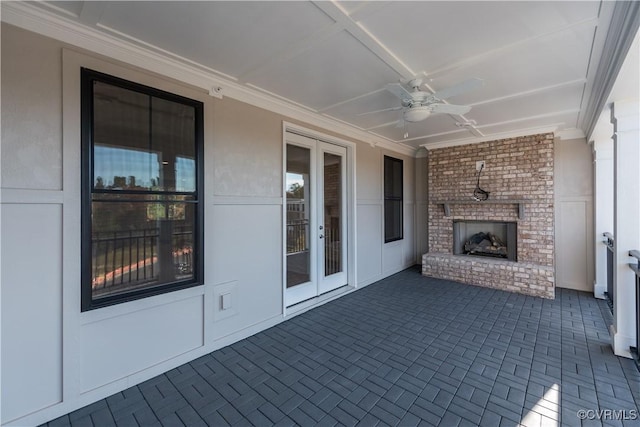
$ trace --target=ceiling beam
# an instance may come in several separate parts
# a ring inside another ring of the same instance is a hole
[[[318,1],[312,2],[324,12],[338,23],[372,53],[375,55],[400,76],[401,79],[408,80],[415,77],[416,73],[396,56],[374,36],[360,24],[352,19],[344,9],[334,2]]]
[[[373,95],[382,92],[386,90],[387,89],[381,88],[364,94],[362,94],[357,96],[346,100],[341,101],[332,105],[327,106],[322,108],[317,111],[322,112],[323,112],[342,105]]]
[[[369,131],[397,124],[399,119],[395,119],[395,120],[380,124],[372,127],[366,128],[364,129],[367,131]]]

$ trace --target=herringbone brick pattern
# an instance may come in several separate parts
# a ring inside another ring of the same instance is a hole
[[[634,418],[640,403],[640,374],[631,360],[614,357],[609,344],[605,317],[610,314],[605,302],[597,300],[588,294],[558,289],[554,301],[423,277],[414,268],[400,273],[47,424],[50,426],[442,426],[640,425]],[[589,418],[598,418],[596,410],[618,411],[602,414],[599,418],[581,421],[578,410],[590,411]]]

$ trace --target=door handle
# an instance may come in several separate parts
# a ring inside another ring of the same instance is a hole
[[[321,240],[324,236],[323,235],[319,235],[319,237]]]

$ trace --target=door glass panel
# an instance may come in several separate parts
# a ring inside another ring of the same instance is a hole
[[[292,145],[287,145],[286,188],[286,226],[287,254],[286,258],[287,272],[287,288],[302,284],[310,281],[310,252],[309,248],[310,240],[309,216],[311,211],[310,200],[310,172],[311,154],[310,149]]]
[[[341,242],[342,232],[342,156],[324,152],[324,157],[324,225],[324,275],[328,276],[342,271],[342,246]]]

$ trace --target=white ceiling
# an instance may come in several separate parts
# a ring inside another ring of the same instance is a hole
[[[585,1],[479,2],[424,1],[330,2],[195,2],[133,1],[75,2],[33,2],[41,10],[194,67],[215,77],[218,82],[240,85],[262,97],[276,98],[299,109],[350,125],[376,138],[411,147],[478,141],[548,131],[579,135],[586,129],[584,114],[611,20],[614,2]],[[399,106],[401,101],[383,88],[387,83],[404,82],[416,76],[424,77],[428,90],[437,91],[474,77],[485,81],[481,88],[447,99],[449,103],[473,106],[465,116],[434,114],[422,122],[408,124],[408,138],[404,138],[404,129],[394,126],[400,115],[398,111],[361,115],[365,112]],[[462,128],[461,123],[474,124]]]

